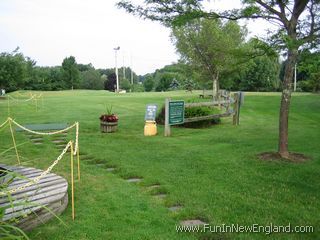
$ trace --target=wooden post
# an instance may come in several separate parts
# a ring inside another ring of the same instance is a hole
[[[228,112],[230,107],[230,95],[226,95],[228,96],[224,99],[227,101],[226,106],[226,112]]]
[[[169,123],[169,104],[170,98],[166,98],[165,103],[165,129],[164,136],[166,136],[166,137],[171,135],[171,131]]]
[[[233,121],[233,125],[239,125],[239,105],[240,101],[239,97],[239,93],[234,93],[234,100],[235,100],[233,109],[234,109]]]

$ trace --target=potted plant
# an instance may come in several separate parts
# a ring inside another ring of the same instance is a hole
[[[117,130],[118,122],[118,116],[113,113],[112,112],[112,106],[108,107],[107,108],[106,114],[102,114],[99,119],[100,119],[100,124],[101,132],[108,133],[114,132]]]

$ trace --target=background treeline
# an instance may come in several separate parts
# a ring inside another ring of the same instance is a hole
[[[10,92],[18,89],[55,91],[55,90],[78,89],[107,90],[114,91],[116,82],[116,78],[114,68],[102,69],[95,69],[92,64],[78,64],[73,56],[63,59],[61,66],[47,67],[43,67],[37,66],[35,61],[30,58],[23,55],[18,48],[10,53],[0,53],[0,88],[3,88]],[[127,91],[166,91],[182,89],[191,91],[195,89],[212,89],[212,80],[205,68],[187,60],[182,57],[178,63],[168,65],[151,73],[139,77],[135,72],[131,73],[130,67],[119,68],[120,89],[124,89]],[[284,62],[281,63],[277,55],[264,54],[260,56],[249,57],[246,61],[238,62],[228,62],[224,67],[220,67],[219,84],[219,88],[230,90],[257,91],[277,91],[281,90],[283,76]],[[320,91],[320,51],[311,52],[304,50],[301,54],[297,64],[297,91],[309,91],[315,92]],[[240,55],[237,59],[243,59]],[[248,48],[248,44],[244,47]]]
[[[114,68],[108,69],[95,69],[92,64],[78,64],[74,56],[67,57],[63,60],[61,66],[45,67],[36,66],[36,62],[30,58],[23,55],[18,48],[11,53],[0,53],[0,88],[3,88],[10,92],[20,89],[31,90],[43,90],[50,91],[72,89],[114,90],[114,85],[107,84],[109,80],[115,78]],[[128,91],[132,90],[143,91],[143,87],[142,84],[138,84],[139,77],[133,72],[131,77],[131,68],[119,68],[120,88]]]
[[[278,49],[270,47],[268,44],[255,38],[247,39],[248,32],[246,28],[239,26],[236,22],[230,21],[223,21],[211,19],[198,19],[189,22],[185,25],[181,26],[172,27],[171,39],[180,57],[179,63],[170,65],[158,70],[154,73],[143,76],[143,83],[146,91],[165,91],[173,89],[184,89],[188,90],[197,89],[212,89],[216,91],[220,88],[230,90],[257,91],[280,91],[282,88],[285,62],[281,62]],[[297,62],[297,91],[320,91],[320,51],[311,52],[307,50],[303,50]]]

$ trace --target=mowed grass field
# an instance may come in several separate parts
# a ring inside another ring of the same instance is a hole
[[[21,124],[44,123],[80,123],[80,152],[90,156],[90,161],[83,155],[81,159],[81,181],[75,181],[75,198],[76,220],[71,220],[71,203],[65,212],[60,216],[67,226],[61,225],[58,220],[54,220],[28,233],[31,239],[212,239],[320,239],[320,227],[320,95],[310,94],[293,94],[290,112],[289,131],[289,151],[302,153],[310,157],[309,161],[302,163],[295,163],[259,160],[256,155],[262,152],[277,150],[280,93],[247,93],[241,112],[239,126],[232,126],[232,118],[223,118],[221,124],[203,129],[172,128],[172,137],[163,137],[164,126],[158,126],[158,135],[153,137],[144,137],[143,132],[145,108],[147,103],[155,103],[162,106],[166,97],[185,100],[198,99],[198,92],[188,93],[181,91],[161,93],[130,93],[118,95],[104,91],[83,91],[44,92],[43,104],[39,103],[38,112],[30,102],[11,103],[11,117]],[[237,224],[249,227],[254,224],[269,225],[314,226],[313,233],[228,233],[178,233],[176,227],[180,221],[188,219],[199,219],[213,226]],[[46,137],[44,145],[33,145],[24,133],[17,132],[16,136],[23,165],[46,169],[61,152]],[[119,117],[119,128],[116,133],[104,134],[100,132],[99,117],[105,110],[106,105],[113,105],[113,110]],[[0,131],[0,163],[16,164],[14,149],[7,151],[12,145],[9,127]],[[70,181],[70,171],[69,156],[65,156],[52,171],[65,177]],[[7,108],[6,101],[0,100],[0,124],[7,119]],[[142,181],[138,183],[130,183],[124,180],[130,177],[141,177]],[[182,206],[181,210],[172,212],[167,208],[174,205]],[[70,131],[67,139],[74,139],[74,131]],[[106,167],[115,167],[115,172],[107,172]],[[164,198],[153,196],[158,193],[166,194]],[[20,97],[16,92],[11,96]],[[106,164],[97,166],[95,162]],[[153,188],[148,186],[159,185]]]

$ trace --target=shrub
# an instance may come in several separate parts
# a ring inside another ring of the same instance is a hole
[[[217,110],[211,107],[205,107],[196,106],[194,107],[189,107],[185,109],[185,118],[188,118],[205,116],[217,113]],[[220,118],[215,119],[203,120],[184,124],[178,126],[181,126],[189,128],[201,128],[208,127],[213,124],[217,124],[221,122]],[[156,122],[163,125],[165,121],[165,106],[162,106],[162,107],[156,118]]]

